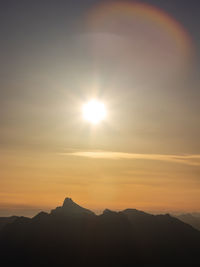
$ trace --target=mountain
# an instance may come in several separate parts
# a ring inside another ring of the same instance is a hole
[[[11,266],[15,265],[26,266],[130,266],[171,266],[175,264],[175,266],[200,266],[199,256],[200,238],[200,232],[189,225],[169,215],[153,215],[133,209],[128,209],[118,212],[113,211],[106,209],[101,215],[97,215],[73,202],[70,198],[66,198],[62,206],[55,209],[49,213],[41,212],[31,219],[23,217],[16,218],[13,222],[6,225],[0,232],[0,241],[1,263],[5,262],[3,266]]]
[[[175,217],[184,222],[191,225],[195,228],[200,231],[200,215],[199,213],[189,214],[191,213],[188,213],[184,214],[176,215]]]
[[[67,197],[64,201],[62,206],[55,209],[51,211],[52,212],[50,213],[55,215],[60,213],[61,214],[70,215],[68,214],[73,215],[71,214],[75,215],[90,214],[94,214],[93,212],[80,206],[74,202],[73,201],[72,199]]]

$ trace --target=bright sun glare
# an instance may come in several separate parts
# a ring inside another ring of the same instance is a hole
[[[101,102],[97,100],[93,99],[94,100],[91,100],[87,103],[83,105],[83,118],[89,122],[93,124],[97,124],[101,122],[101,121],[105,119],[106,115],[106,109],[104,103]]]

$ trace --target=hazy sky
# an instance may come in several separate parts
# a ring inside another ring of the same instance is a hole
[[[200,104],[199,74],[200,68],[200,5],[198,0],[185,1],[181,0],[164,0],[138,1],[138,5],[133,1],[128,1],[60,0],[1,0],[0,5],[0,215],[22,214],[31,215],[40,209],[50,209],[62,203],[64,197],[68,196],[86,207],[96,210],[107,208],[115,209],[134,208],[152,211],[200,211],[200,205]],[[93,127],[82,119],[81,106],[92,98],[98,98],[106,104],[108,116],[105,121]]]

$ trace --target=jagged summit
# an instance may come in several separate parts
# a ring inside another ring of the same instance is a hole
[[[66,197],[64,201],[62,206],[60,207],[58,207],[50,212],[53,214],[55,213],[70,214],[83,214],[85,213],[90,214],[94,214],[93,212],[80,206],[74,202],[71,198],[67,197]]]
[[[66,207],[70,205],[75,205],[73,204],[77,205],[71,198],[67,197],[66,197],[63,203],[62,207]]]

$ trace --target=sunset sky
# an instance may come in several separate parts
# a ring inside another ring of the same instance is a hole
[[[17,214],[31,216],[40,210],[49,210],[61,204],[66,195],[76,202],[95,211],[99,211],[105,208],[115,209],[134,208],[154,212],[186,212],[200,211],[200,74],[200,32],[199,1],[166,0],[128,1],[65,0],[1,0],[0,5],[0,195],[0,216]],[[83,118],[83,105],[95,98],[106,106],[106,118],[96,125],[91,124]]]

